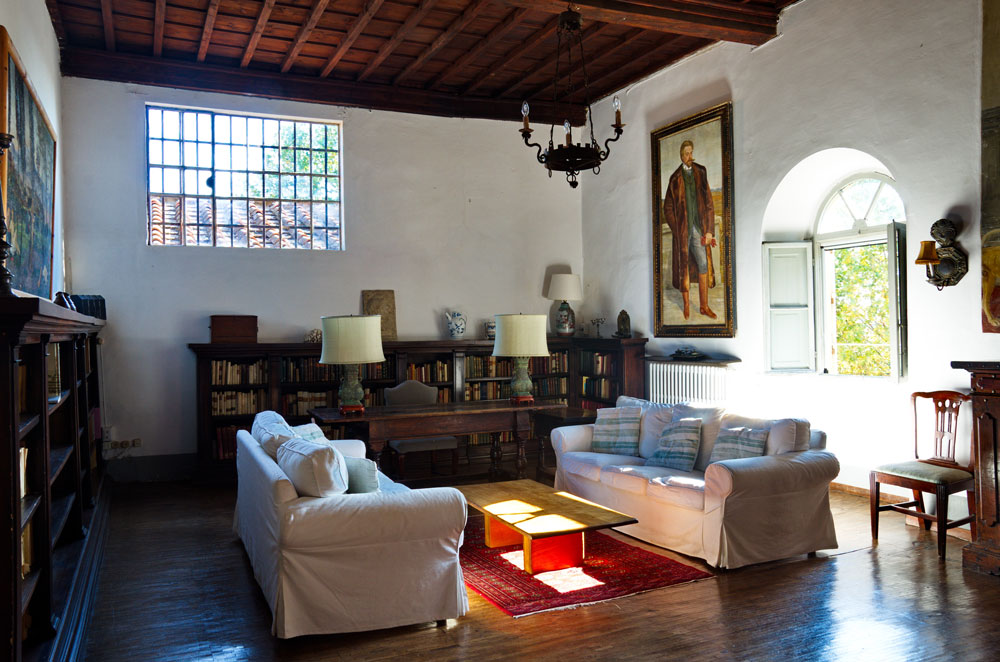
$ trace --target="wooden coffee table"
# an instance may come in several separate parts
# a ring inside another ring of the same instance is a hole
[[[582,565],[585,554],[583,532],[637,523],[635,518],[530,480],[516,480],[503,482],[458,486],[469,504],[485,515],[485,545],[490,548],[519,544],[523,545],[525,571],[532,574]]]

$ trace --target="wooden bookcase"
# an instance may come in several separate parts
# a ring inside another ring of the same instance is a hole
[[[233,474],[236,429],[250,429],[255,412],[270,408],[282,414],[292,424],[309,422],[305,412],[316,406],[335,406],[340,373],[335,366],[318,365],[322,345],[301,343],[189,344],[197,359],[198,458],[206,476]],[[511,359],[492,358],[493,340],[442,341],[396,341],[382,343],[386,362],[361,366],[361,380],[366,392],[366,406],[384,404],[383,389],[414,378],[439,388],[440,402],[509,398]],[[593,408],[612,405],[618,393],[643,397],[645,392],[644,351],[646,338],[625,339],[565,338],[550,336],[547,342],[552,355],[533,359],[529,365],[537,399]],[[613,397],[586,397],[584,383],[593,385],[597,379]],[[472,435],[469,445],[488,447],[488,435]],[[595,372],[593,356],[601,355],[601,371]]]
[[[0,362],[0,420],[7,448],[2,455],[2,469],[8,484],[1,497],[10,538],[4,548],[3,590],[5,595],[4,636],[11,643],[7,660],[66,659],[70,650],[81,644],[89,607],[94,592],[107,511],[100,490],[102,474],[98,335],[105,323],[37,298],[0,299],[0,337],[4,341]]]

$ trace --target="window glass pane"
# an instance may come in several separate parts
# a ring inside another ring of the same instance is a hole
[[[245,145],[247,141],[247,129],[246,118],[235,116],[232,117],[231,132],[232,143]]]
[[[296,198],[300,200],[309,200],[311,196],[311,178],[307,176],[300,176],[302,175],[296,177]]]
[[[214,151],[215,167],[222,169],[227,169],[231,168],[231,158],[230,160],[231,148],[227,145],[216,145]]]
[[[294,172],[294,150],[290,148],[286,148],[282,147],[280,151],[280,172]]]
[[[280,197],[284,199],[293,199],[295,195],[295,177],[291,175],[281,175]]]
[[[327,174],[334,175],[339,175],[339,156],[337,152],[327,152],[326,158],[327,160]]]
[[[148,122],[148,130],[150,138],[160,138],[163,136],[162,129],[162,111],[154,108],[147,108]]]
[[[296,150],[295,155],[295,172],[300,173],[308,173],[310,170],[310,152],[307,150]]]
[[[193,142],[185,142],[183,147],[184,151],[184,165],[188,167],[197,167],[198,161],[197,143]]]
[[[163,158],[162,141],[158,140],[149,140],[149,164],[163,164]]]
[[[279,197],[279,175],[265,175],[265,189],[264,196],[273,199]]]
[[[327,179],[327,199],[333,201],[337,201],[340,199],[339,178],[329,177]]]
[[[167,165],[181,165],[180,154],[180,143],[176,141],[170,140],[163,143],[163,162]]]
[[[311,126],[312,133],[311,148],[320,150],[325,148],[326,144],[325,127],[320,124],[315,124]]]
[[[312,154],[312,174],[325,174],[325,152],[321,151],[314,151]]]
[[[325,200],[326,186],[325,178],[321,177],[312,177],[312,189],[310,197],[314,200]]]
[[[173,168],[165,168],[163,171],[163,192],[176,194],[181,192],[180,179],[180,170]]]
[[[233,145],[232,152],[231,168],[235,170],[247,170],[248,166],[247,159],[247,147],[240,145]]]
[[[197,195],[199,192],[198,177],[198,170],[189,169],[184,171],[184,193],[191,195]]]
[[[263,176],[259,173],[249,173],[247,177],[248,196],[253,197],[261,197],[263,194]]]
[[[155,193],[163,193],[163,172],[162,168],[151,167],[149,170],[149,182],[150,192]]]
[[[880,191],[867,221],[869,226],[880,226],[894,221],[899,222],[905,222],[905,213],[902,200],[895,189],[886,183]]]
[[[339,127],[335,125],[327,125],[327,148],[331,150],[339,150]]]
[[[228,197],[232,195],[231,180],[231,173],[224,171],[217,171],[215,177],[215,195],[223,197]]]
[[[251,147],[247,149],[247,169],[255,171],[261,171],[263,168],[263,150],[259,147]]]
[[[197,134],[197,114],[193,112],[185,112],[183,115],[183,138],[186,140],[196,140]]]
[[[247,197],[247,174],[244,172],[234,172],[232,175],[232,189],[234,197]]]
[[[263,144],[263,120],[258,118],[247,118],[247,144],[252,145],[259,146]]]
[[[174,111],[163,111],[163,137],[171,139],[180,139],[180,116],[178,112]]]
[[[834,250],[834,273],[835,341],[836,369],[839,374],[886,376],[890,374],[890,324],[888,286],[888,261],[884,243]]]
[[[295,143],[295,126],[294,122],[286,121],[281,121],[280,124],[279,146],[284,147],[293,147]]]
[[[296,124],[296,146],[306,148],[310,147],[310,125],[307,123],[300,122]]]
[[[840,231],[849,230],[853,227],[854,219],[840,195],[838,194],[831,199],[820,218],[817,228],[817,234],[823,234]]]
[[[279,161],[279,151],[275,148],[264,148],[264,169],[268,171],[274,172],[278,171]]]
[[[198,143],[198,150],[199,154],[198,159],[198,166],[202,168],[207,168],[212,167],[212,149],[210,143]]]
[[[198,113],[198,140],[206,142],[210,142],[212,139],[211,115],[207,113]]]
[[[230,143],[230,117],[223,115],[215,115],[215,130],[214,139],[216,143]]]
[[[264,128],[264,146],[279,146],[279,122],[276,120],[264,120],[263,124]]]
[[[876,179],[870,179],[866,178],[853,181],[841,189],[841,193],[852,214],[855,219],[863,219],[866,215],[877,191],[882,182]]]

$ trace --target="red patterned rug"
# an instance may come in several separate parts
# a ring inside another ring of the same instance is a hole
[[[530,575],[523,571],[523,556],[520,545],[488,549],[484,543],[483,517],[469,517],[460,557],[466,585],[507,614],[517,617],[539,612],[589,604],[626,596],[650,590],[711,577],[709,573],[625,543],[599,532],[585,532],[585,559],[582,567]]]

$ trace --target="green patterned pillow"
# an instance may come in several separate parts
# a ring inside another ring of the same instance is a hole
[[[660,435],[658,448],[646,461],[646,466],[660,466],[688,472],[692,471],[696,460],[701,440],[701,419],[693,418],[685,418],[667,424]]]
[[[769,429],[755,429],[743,427],[724,428],[720,430],[709,460],[709,464],[725,460],[762,456],[769,433]]]
[[[639,431],[642,411],[640,407],[617,407],[598,409],[593,431],[592,452],[638,456]]]
[[[328,440],[319,425],[310,423],[292,427],[295,432],[297,437],[316,443],[328,443]]]

